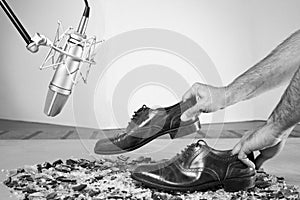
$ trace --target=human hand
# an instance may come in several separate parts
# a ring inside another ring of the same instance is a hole
[[[281,132],[269,124],[265,124],[264,126],[256,128],[255,130],[248,131],[242,138],[235,146],[232,151],[232,154],[238,154],[238,158],[243,162],[250,167],[258,169],[261,167],[264,162],[272,158],[279,153],[282,149],[285,143],[286,139],[291,132],[293,127],[285,131]],[[254,163],[247,158],[247,154],[257,150],[261,152],[260,153],[255,160]]]
[[[181,120],[183,121],[187,121],[197,116],[202,112],[207,113],[216,111],[225,107],[225,88],[221,87],[216,87],[199,83],[194,83],[192,87],[184,94],[182,100],[184,101],[192,97],[196,97],[196,99],[197,103],[192,107],[185,111],[181,116]]]
[[[260,154],[256,157],[255,162],[255,168],[258,169],[268,160],[279,154],[283,148],[285,144],[286,140],[286,138],[285,137],[282,141],[271,147],[260,150]]]

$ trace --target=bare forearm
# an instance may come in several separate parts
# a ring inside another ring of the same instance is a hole
[[[286,90],[282,96],[280,101],[270,116],[268,120],[268,124],[270,124],[278,130],[277,133],[281,135],[281,132],[286,130],[288,129],[300,121],[300,67],[299,67],[293,77],[289,85]]]
[[[278,46],[266,57],[237,78],[230,84],[226,88],[226,106],[231,105],[236,103],[240,101],[246,100],[256,96],[266,91],[274,88],[282,84],[288,80],[290,80],[300,64],[300,30],[293,34]]]

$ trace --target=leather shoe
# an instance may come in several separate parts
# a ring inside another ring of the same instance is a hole
[[[98,154],[117,154],[126,152],[134,150],[143,146],[156,138],[166,134],[169,134],[172,139],[180,137],[194,133],[201,129],[200,123],[198,118],[194,119],[184,122],[180,120],[181,114],[196,103],[196,99],[194,97],[183,102],[180,102],[174,105],[169,107],[163,108],[152,109],[144,105],[140,109],[136,111],[128,125],[124,133],[118,134],[111,138],[100,139],[96,144],[94,148],[94,152]]]
[[[224,151],[216,150],[208,146],[203,140],[199,140],[199,141],[190,145],[179,154],[169,160],[154,164],[140,165],[132,172],[131,177],[149,187],[169,191],[180,191],[184,192],[189,191],[201,191],[217,189],[223,187],[225,191],[234,192],[234,191],[243,190],[253,187],[255,183],[255,177],[256,173],[255,170],[247,166],[240,161],[236,155],[232,155],[230,150]],[[249,154],[248,158],[254,160],[253,154]]]

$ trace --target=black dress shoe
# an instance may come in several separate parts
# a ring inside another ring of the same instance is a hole
[[[189,108],[193,106],[196,102],[195,98],[191,98],[184,102],[181,102],[169,107],[163,108],[152,109],[144,105],[139,110],[135,112],[124,133],[119,134],[115,137],[111,138],[100,139],[96,144],[94,148],[95,153],[100,154],[115,154],[122,153],[134,150],[141,147],[156,138],[165,134],[169,134],[172,139],[194,133],[200,129],[200,123],[198,118],[184,122],[180,120],[181,114]]]
[[[253,187],[255,183],[255,169],[250,168],[241,162],[236,155],[231,155],[231,150],[223,151],[216,150],[210,147],[204,142],[204,141],[200,140],[198,142],[190,145],[180,154],[178,154],[172,159],[159,163],[138,166],[131,174],[132,178],[142,183],[146,186],[168,191],[204,191],[210,189],[216,189],[223,187],[227,191],[234,192],[232,191],[244,190]],[[254,158],[252,153],[249,159],[253,160]]]

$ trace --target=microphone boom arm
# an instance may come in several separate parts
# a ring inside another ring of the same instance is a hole
[[[26,43],[27,44],[26,48],[31,52],[34,53],[38,52],[39,48],[39,46],[47,46],[54,49],[59,52],[67,55],[72,57],[72,55],[68,54],[62,50],[53,45],[53,43],[47,38],[43,35],[37,33],[32,37],[30,37],[30,35],[8,4],[5,0],[0,0],[0,5],[14,26]],[[90,8],[87,0],[84,0],[85,5],[85,9],[83,14],[79,25],[77,31],[78,34],[84,35],[86,30],[90,11]],[[79,58],[73,58],[83,61],[82,59],[78,57]]]
[[[44,36],[37,33],[34,37],[31,38],[29,34],[18,18],[5,0],[0,0],[0,5],[10,20],[13,25],[14,25],[16,29],[24,40],[27,45],[26,47],[30,52],[35,53],[38,51],[40,45],[44,45],[47,46],[51,45],[51,41],[49,40]]]
[[[26,30],[12,10],[5,0],[0,0],[0,5],[15,27],[19,33],[25,41],[28,46],[32,41],[30,36]]]

